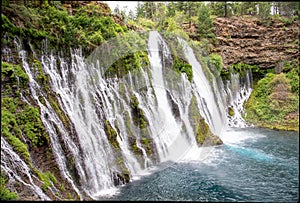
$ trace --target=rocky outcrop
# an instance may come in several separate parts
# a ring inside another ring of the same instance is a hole
[[[253,65],[257,65],[261,68],[266,69],[274,68],[277,72],[281,71],[284,61],[289,61],[296,58],[299,58],[299,21],[295,21],[291,24],[282,22],[277,19],[271,19],[263,21],[256,18],[242,17],[231,17],[229,18],[217,18],[214,20],[215,32],[214,30],[217,40],[217,45],[214,51],[218,52],[223,57],[224,68],[228,68],[231,64],[235,64],[239,62]]]

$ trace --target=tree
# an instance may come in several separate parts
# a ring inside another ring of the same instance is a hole
[[[230,5],[231,4],[226,1],[222,1],[224,2],[213,2],[209,3],[209,9],[211,10],[211,14],[214,15],[218,16],[219,17],[228,17],[231,12]]]
[[[114,10],[114,14],[118,15],[122,15],[121,14],[120,10],[119,5],[117,5]]]
[[[131,20],[135,20],[135,18],[134,14],[132,10],[130,10],[128,14],[128,19]]]
[[[153,2],[145,2],[144,5],[145,17],[149,19],[153,20],[153,14],[155,13],[156,9],[155,3]]]
[[[193,16],[197,16],[197,12],[198,6],[197,8],[198,2],[188,2],[187,1],[186,6],[188,12],[188,16],[189,26],[191,29],[191,25],[192,21],[191,21]]]
[[[144,4],[140,2],[138,2],[137,5],[137,12],[136,10],[137,15],[137,19],[141,17],[144,18],[145,17]]]
[[[210,19],[210,14],[209,9],[205,4],[201,4],[199,9],[198,18],[198,33],[200,37],[211,37],[213,33],[212,34],[213,28],[213,22],[211,18]]]
[[[256,15],[257,13],[257,4],[259,3],[255,2],[243,2],[242,5],[242,15]]]
[[[259,9],[259,14],[260,18],[264,18],[265,19],[269,17],[270,16],[270,12],[271,6],[270,2],[260,2],[258,3]]]
[[[176,7],[176,3],[172,2],[169,2],[167,5],[167,16],[169,17],[173,17],[175,15]]]
[[[165,4],[163,3],[158,3],[157,6],[156,12],[154,14],[155,21],[157,22],[157,27],[164,28],[165,20],[166,22],[167,9]]]

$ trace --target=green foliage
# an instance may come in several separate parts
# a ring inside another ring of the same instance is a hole
[[[286,74],[282,73],[277,75],[270,73],[266,75],[266,77],[260,80],[257,84],[247,103],[245,117],[246,121],[251,122],[259,126],[272,126],[278,129],[289,129],[298,130],[299,122],[292,119],[287,118],[289,114],[295,112],[299,110],[299,95],[292,92],[291,89],[291,85],[292,83],[290,79],[286,77]]]
[[[268,18],[270,16],[271,4],[270,2],[260,2],[258,3],[259,9],[259,16],[264,19]]]
[[[132,95],[130,99],[130,105],[131,107],[133,120],[135,125],[139,127],[141,129],[145,129],[149,124],[149,123],[145,115],[144,116],[144,112],[140,107],[139,109],[139,104],[138,99],[134,96],[136,95]]]
[[[227,17],[230,9],[231,5],[230,3],[225,1],[226,2],[211,2],[207,5],[212,15],[214,15],[220,17]],[[226,5],[226,10],[225,8]]]
[[[10,80],[12,80],[16,81],[16,77],[18,77],[19,81],[20,88],[21,87],[26,87],[29,81],[29,77],[28,76],[25,72],[21,67],[20,65],[14,65],[14,64],[2,61],[1,62],[1,73],[2,73],[1,77],[2,81],[6,78],[4,77],[10,78]],[[14,82],[15,84],[17,83],[15,82]]]
[[[16,192],[12,192],[8,189],[5,186],[5,185],[8,181],[7,177],[6,177],[2,171],[1,170],[0,181],[0,200],[4,201],[13,200],[17,200],[19,198],[17,193]]]
[[[36,169],[33,170],[38,174],[38,176],[43,183],[42,188],[42,189],[45,193],[47,189],[51,186],[51,181],[53,184],[57,184],[57,181],[54,175],[49,171],[48,171],[44,173]]]
[[[213,73],[214,71],[215,75],[219,75],[222,69],[223,65],[222,59],[221,55],[214,53],[213,53],[209,55],[209,58],[207,62],[208,66],[212,71]]]
[[[105,72],[105,77],[112,77],[116,76],[119,78],[121,78],[127,75],[129,72],[130,71],[138,70],[143,67],[144,68],[148,67],[150,63],[146,52],[144,51],[137,51],[136,53],[130,54],[119,59],[112,64]]]
[[[231,64],[228,70],[223,70],[221,71],[221,75],[223,74],[224,77],[228,79],[230,79],[229,71],[230,72],[237,73],[241,76],[239,77],[244,77],[248,70],[251,70],[252,74],[253,74],[254,80],[257,80],[263,77],[263,76],[271,70],[261,69],[256,65],[252,65],[241,63],[240,62],[236,64]]]
[[[299,68],[297,69],[293,69],[286,74],[286,76],[289,80],[290,78],[291,92],[299,95]]]
[[[6,109],[2,107],[1,108],[1,136],[3,136],[7,138],[8,143],[12,146],[15,151],[19,153],[24,160],[28,163],[30,163],[30,156],[26,145],[20,140],[21,138],[21,133],[18,123],[17,125],[17,120],[14,114],[13,114]]]
[[[198,13],[198,33],[201,38],[205,38],[209,37],[213,38],[214,37],[213,32],[213,22],[211,18],[210,17],[210,12],[207,6],[203,4],[203,5],[200,6]]]
[[[155,22],[152,21],[152,20],[145,18],[139,18],[138,20],[140,27],[145,29],[146,30],[152,30],[155,26]]]
[[[30,162],[29,153],[27,147],[21,140],[23,134],[31,143],[35,147],[45,146],[49,143],[49,139],[46,133],[43,125],[41,121],[40,116],[39,109],[21,101],[19,98],[19,94],[14,95],[15,99],[8,95],[3,91],[1,100],[2,104],[1,109],[2,117],[1,115],[2,126],[2,130],[1,128],[2,135],[6,137],[8,141],[13,147],[16,151],[18,151],[28,164]],[[6,89],[11,86],[19,85],[19,89],[26,89],[29,81],[29,77],[28,76],[19,65],[15,65],[7,62],[2,62],[2,81],[6,81],[3,84]]]
[[[191,82],[193,77],[193,72],[192,67],[189,63],[185,62],[181,59],[177,57],[175,57],[174,62],[174,68],[177,72],[182,73],[186,73],[187,76],[189,81]]]
[[[17,35],[27,39],[32,39],[34,45],[37,47],[41,47],[40,40],[43,39],[48,38],[52,47],[57,47],[64,48],[82,46],[85,51],[90,52],[104,41],[113,37],[117,36],[118,33],[124,33],[127,29],[126,27],[115,23],[112,17],[108,16],[104,10],[98,5],[91,3],[88,5],[73,9],[74,15],[69,15],[67,8],[61,6],[57,7],[54,5],[49,5],[35,8],[30,5],[25,6],[14,4],[10,4],[5,7],[6,10],[11,10],[24,21],[24,27],[17,26],[9,20],[6,16],[2,14],[2,20],[4,23],[2,26],[4,32],[8,32],[12,36]]]
[[[25,136],[29,139],[34,146],[38,147],[46,145],[49,143],[49,139],[46,133],[43,125],[40,118],[40,114],[38,109],[31,106],[26,103],[22,103],[16,99],[4,97],[2,100],[2,109],[1,109],[3,116],[2,124],[5,131],[8,136],[9,140],[14,141],[14,145],[18,147],[27,157],[27,147],[25,151],[25,149],[18,139],[12,137],[12,133],[19,137],[21,140],[21,132],[23,132]]]
[[[117,135],[118,137],[117,133],[114,128],[113,128],[108,120],[104,120],[104,128],[108,139],[110,143],[114,148],[119,149],[120,149],[120,148],[119,144],[117,140]]]

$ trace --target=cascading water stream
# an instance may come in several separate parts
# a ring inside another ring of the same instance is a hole
[[[201,115],[208,124],[213,134],[220,135],[226,123],[226,104],[215,80],[209,81],[206,76],[191,47],[183,39],[178,39],[179,43],[183,45],[185,58],[192,65],[193,79],[191,83],[185,74],[174,73],[174,81],[167,80],[173,70],[168,70],[164,65],[165,60],[173,61],[168,46],[160,34],[154,30],[149,33],[147,53],[150,63],[149,73],[142,67],[136,72],[132,71],[122,78],[104,78],[105,69],[101,65],[101,60],[94,64],[87,64],[80,49],[72,49],[70,63],[64,58],[49,52],[45,43],[41,62],[44,73],[49,76],[52,95],[47,95],[35,79],[34,72],[27,62],[26,53],[20,46],[19,53],[24,68],[29,77],[29,85],[32,96],[40,108],[41,119],[50,138],[53,153],[62,176],[70,183],[82,200],[82,190],[94,199],[106,194],[115,193],[116,189],[113,176],[116,172],[129,171],[131,178],[142,174],[157,163],[169,161],[178,161],[182,159],[205,159],[205,153],[209,153],[206,148],[198,147],[189,110],[194,95]],[[251,93],[250,80],[251,75],[248,75],[239,95],[234,95],[235,89],[227,85],[226,93],[230,95],[230,102],[237,112],[241,112],[240,106]],[[143,113],[148,123],[146,129],[141,129],[135,124],[131,101],[133,96],[137,99],[139,108]],[[142,142],[146,131],[148,140],[154,140],[153,151],[157,151],[157,155],[149,156],[149,150]],[[55,97],[63,115],[58,115],[53,106],[51,96]],[[117,134],[115,139],[119,147],[112,146],[108,133],[113,131]],[[50,199],[41,191],[37,190],[32,180],[31,185],[41,199]],[[76,178],[69,170],[70,156],[76,170]],[[136,155],[131,144],[134,140],[136,150],[141,152],[140,156]],[[69,119],[69,125],[61,119],[64,114]],[[234,119],[240,121],[241,117],[236,113]],[[233,80],[231,84],[235,85],[238,80]],[[4,143],[3,149],[10,149]],[[39,101],[42,96],[44,102]],[[120,166],[120,161],[125,164]],[[26,172],[30,178],[30,174]]]
[[[33,179],[38,180],[38,178],[32,175],[30,168],[27,165],[21,158],[17,153],[15,153],[11,146],[7,143],[5,139],[1,136],[1,170],[3,170],[8,174],[8,178],[21,183],[31,190],[42,200],[51,200],[42,190],[39,186],[37,186]]]
[[[225,90],[228,96],[229,100],[228,104],[230,113],[229,111],[228,120],[228,126],[231,127],[236,127],[240,128],[247,127],[248,125],[245,121],[242,116],[245,112],[244,111],[245,107],[244,106],[245,103],[248,99],[249,98],[252,91],[252,79],[251,70],[247,70],[244,78],[240,78],[240,76],[237,72],[236,74],[232,73],[230,74],[231,78],[231,80],[230,81],[226,81],[226,86]]]
[[[209,125],[212,132],[218,135],[220,134],[224,127],[225,122],[224,113],[224,107],[220,101],[216,101],[214,93],[218,95],[217,98],[220,98],[220,92],[215,89],[215,93],[213,90],[215,86],[212,82],[210,84],[204,73],[200,64],[196,58],[194,54],[193,49],[189,46],[188,46],[187,42],[179,38],[178,37],[179,42],[183,45],[183,49],[186,57],[188,61],[192,66],[193,74],[193,79],[194,83],[192,84],[195,91],[194,91],[198,101],[199,108],[201,112],[201,115],[203,115]]]
[[[69,139],[67,135],[67,131],[64,125],[60,120],[55,113],[46,97],[44,95],[43,97],[46,103],[45,107],[39,100],[39,94],[41,94],[39,91],[41,88],[38,83],[34,79],[33,74],[27,62],[26,53],[24,50],[20,49],[19,55],[22,60],[23,64],[23,68],[24,68],[29,77],[29,85],[32,96],[38,104],[41,110],[41,118],[44,125],[50,136],[51,143],[53,144],[52,149],[57,162],[63,177],[67,179],[73,187],[76,192],[80,195],[80,193],[78,189],[75,185],[70,174],[69,173],[66,166],[66,162],[67,158],[64,155],[62,151],[62,147],[60,144],[55,127],[53,124],[54,122],[58,128],[63,135],[64,141],[65,144],[69,145],[69,150],[73,151],[77,149],[75,144]]]
[[[181,125],[177,124],[173,114],[172,114],[170,105],[169,104],[166,93],[167,88],[165,87],[163,75],[162,70],[162,62],[159,55],[159,43],[163,43],[162,39],[158,32],[153,31],[149,33],[149,38],[148,47],[149,55],[148,55],[151,66],[152,74],[152,82],[158,104],[157,105],[157,116],[158,121],[161,121],[156,128],[155,136],[158,138],[157,145],[161,146],[161,150],[159,150],[161,161],[169,160],[173,153],[180,151],[174,142],[181,134]],[[169,150],[175,150],[172,152]],[[174,158],[179,158],[175,156]]]

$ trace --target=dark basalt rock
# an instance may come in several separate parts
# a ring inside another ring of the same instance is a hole
[[[180,111],[178,105],[173,99],[169,90],[166,90],[167,98],[169,103],[171,107],[172,112],[176,119],[180,119]]]
[[[125,173],[119,173],[121,172],[114,171],[112,174],[112,178],[115,186],[122,185],[129,182],[130,181],[130,177],[129,174],[124,172]]]

